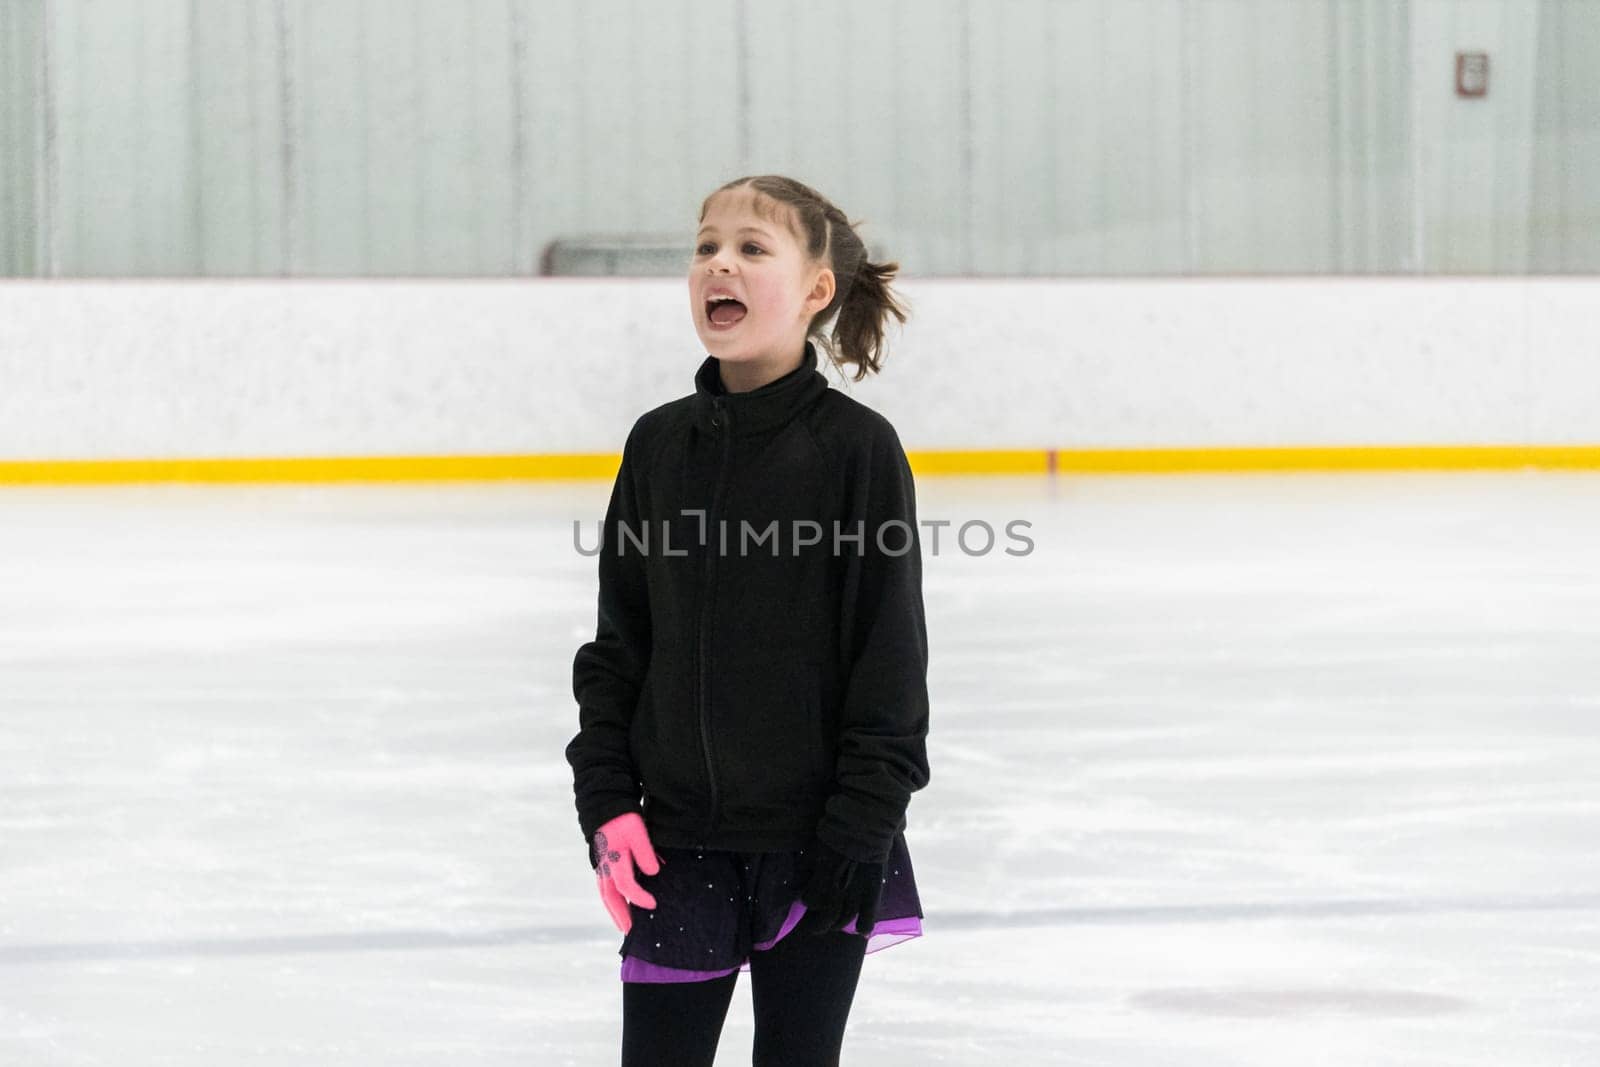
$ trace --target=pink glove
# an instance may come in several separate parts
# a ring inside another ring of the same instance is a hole
[[[644,821],[638,813],[628,812],[601,825],[594,835],[593,844],[599,864],[596,870],[598,886],[602,901],[619,930],[625,935],[632,925],[628,902],[650,909],[657,907],[655,898],[639,886],[633,873],[636,863],[641,872],[653,876],[659,872],[661,862],[651,844]]]

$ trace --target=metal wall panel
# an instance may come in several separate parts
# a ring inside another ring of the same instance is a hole
[[[514,194],[510,22],[505,4],[472,3],[443,5],[417,0],[369,0],[332,4],[322,0],[292,0],[288,5],[290,84],[287,139],[293,149],[288,178],[292,185],[291,272],[297,274],[504,274],[513,268],[515,234],[507,224]]]
[[[41,82],[45,43],[43,36],[43,0],[0,0],[0,275],[36,275],[39,247],[38,190],[42,174]]]
[[[1429,273],[1521,273],[1527,269],[1533,146],[1535,59],[1543,0],[1412,0],[1414,42],[1413,69],[1418,80],[1414,98],[1419,132],[1417,174],[1420,204],[1420,260]],[[1460,98],[1455,93],[1455,52],[1487,50],[1491,58],[1488,96],[1480,99]]]
[[[859,221],[870,244],[912,273],[1001,275],[1590,270],[1600,268],[1599,4],[1582,0],[513,0],[11,0],[0,5],[0,148],[0,272],[72,275],[514,275],[539,270],[540,252],[555,237],[655,235],[687,256],[700,199],[719,183],[743,173],[786,172],[820,188]],[[1464,102],[1452,92],[1454,51],[1476,46],[1492,52],[1490,98]]]
[[[196,205],[199,198],[193,167],[193,117],[189,0],[92,3],[46,3],[51,45],[53,106],[58,160],[51,215],[57,274],[72,276],[183,274],[196,271],[198,255]]]
[[[1329,117],[1330,172],[1328,269],[1342,273],[1387,273],[1417,270],[1408,234],[1411,215],[1409,27],[1407,5],[1385,0],[1336,0],[1330,4],[1329,65],[1332,97]]]
[[[267,275],[284,273],[287,215],[283,133],[283,77],[280,6],[277,2],[193,0],[191,7],[190,61],[193,121],[191,146],[194,180],[195,273],[207,275]]]
[[[859,224],[871,251],[880,252],[921,273],[958,273],[971,261],[972,179],[965,132],[963,30],[966,5],[959,0],[903,0],[864,4],[838,0],[820,0],[811,4],[747,4],[748,78],[747,152],[732,169],[707,174],[689,199],[695,213],[704,193],[729,178],[746,173],[785,173],[820,190]]]
[[[1550,0],[1544,5],[1537,48],[1533,164],[1529,235],[1528,270],[1538,273],[1600,272],[1600,15],[1593,0]]]

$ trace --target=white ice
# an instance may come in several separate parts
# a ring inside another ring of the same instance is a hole
[[[867,957],[845,1045],[846,1064],[1549,1067],[1600,1062],[1600,475],[1528,471],[1508,473],[920,479],[923,519],[1030,521],[1031,555],[963,555],[944,528],[937,556],[923,543],[932,667],[931,785],[912,799],[907,836],[925,905],[925,937]],[[574,519],[592,536],[610,485],[35,488],[0,490],[0,1065],[604,1065],[619,1059],[618,935],[599,901],[576,823],[563,747],[576,726],[570,660],[594,627],[595,563],[572,548]],[[717,1063],[748,1064],[752,1029],[748,975],[740,976]]]

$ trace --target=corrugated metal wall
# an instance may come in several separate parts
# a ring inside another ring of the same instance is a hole
[[[535,273],[543,246],[557,236],[653,233],[688,244],[700,198],[725,179],[747,172],[787,172],[819,187],[866,225],[865,236],[916,274],[1140,274],[1322,272],[1556,272],[1600,269],[1599,2],[1567,0],[453,0],[2,0],[0,272],[50,275],[503,275]],[[1493,57],[1488,100],[1453,95],[1454,50],[1480,47]]]
[[[1535,120],[1532,131],[1531,190],[1528,223],[1528,269],[1534,273],[1600,272],[1600,5],[1590,0],[1546,0],[1538,23],[1537,72],[1535,79]]]
[[[42,104],[39,85],[44,0],[0,0],[0,276],[33,275],[37,268],[36,247],[40,230],[37,215],[38,194]]]

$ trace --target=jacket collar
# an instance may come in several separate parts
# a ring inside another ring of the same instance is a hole
[[[804,358],[798,367],[785,375],[754,390],[741,393],[728,393],[721,382],[719,359],[708,354],[695,374],[695,400],[696,424],[708,431],[720,428],[712,425],[713,417],[736,436],[751,434],[780,425],[796,415],[828,388],[827,379],[818,369],[818,356],[813,342],[807,338]]]

